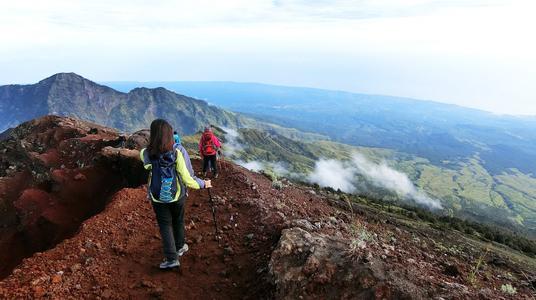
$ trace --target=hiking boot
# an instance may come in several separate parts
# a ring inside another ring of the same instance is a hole
[[[177,254],[179,257],[185,254],[189,249],[189,248],[188,244],[185,243],[182,248],[180,248],[177,252]]]
[[[165,259],[159,266],[160,269],[169,269],[173,268],[181,266],[178,260],[179,259],[172,260]]]

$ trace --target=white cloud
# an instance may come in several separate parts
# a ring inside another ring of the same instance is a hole
[[[249,170],[258,172],[259,171],[263,169],[263,163],[258,161],[251,161],[247,162],[240,160],[235,161],[237,164]]]
[[[223,127],[222,128],[226,133],[225,138],[226,136],[226,142],[223,147],[224,152],[225,156],[231,158],[239,151],[243,149],[243,145],[238,142],[238,140],[239,134],[237,130],[231,128]]]
[[[335,189],[339,189],[344,192],[351,193],[355,192],[355,185],[353,184],[355,172],[353,168],[343,165],[343,163],[339,161],[330,159],[322,159],[316,162],[313,172],[309,176],[309,180],[314,183],[316,183],[323,187],[331,187]]]
[[[390,167],[384,162],[378,164],[369,160],[359,153],[354,153],[351,162],[345,162],[329,159],[322,159],[316,162],[314,170],[308,177],[309,181],[318,184],[323,187],[331,187],[348,193],[367,192],[363,190],[359,190],[355,183],[356,178],[355,175],[359,174],[363,176],[374,185],[390,190],[394,192],[404,199],[413,199],[415,202],[433,209],[441,209],[442,207],[439,201],[431,198],[422,192],[417,190],[413,184],[405,174]]]
[[[353,164],[357,169],[357,173],[361,174],[368,178],[375,185],[386,188],[395,192],[405,198],[409,198],[415,200],[417,203],[422,204],[435,209],[438,209],[442,207],[438,200],[430,198],[422,192],[418,191],[410,180],[407,175],[390,167],[384,162],[378,164],[369,160],[359,153],[353,153],[352,160]]]

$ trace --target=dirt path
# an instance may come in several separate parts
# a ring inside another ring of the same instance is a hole
[[[104,212],[86,221],[76,236],[61,243],[53,249],[44,253],[38,253],[24,263],[0,287],[5,289],[9,282],[19,281],[16,287],[10,286],[9,295],[26,297],[31,296],[102,298],[140,298],[161,297],[167,299],[205,299],[270,298],[270,288],[262,277],[267,276],[267,265],[270,254],[279,237],[277,229],[269,224],[260,224],[256,221],[261,213],[259,207],[242,200],[255,198],[257,194],[249,185],[241,181],[240,173],[228,173],[224,172],[220,178],[215,180],[213,194],[217,203],[217,220],[221,230],[220,247],[214,236],[214,229],[207,191],[191,191],[186,204],[187,239],[191,249],[181,260],[181,270],[162,272],[157,267],[162,258],[160,238],[151,205],[147,200],[145,187],[133,189],[124,189],[117,193]]]

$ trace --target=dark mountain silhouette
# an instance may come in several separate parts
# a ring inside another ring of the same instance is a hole
[[[160,117],[165,118],[173,122],[178,131],[184,134],[193,133],[205,125],[215,123],[227,126],[234,127],[248,123],[247,119],[236,114],[209,105],[203,101],[177,94],[163,88],[150,89],[146,88],[138,88],[126,93],[119,92],[111,88],[98,84],[73,73],[58,73],[35,84],[27,85],[12,85],[0,86],[0,132],[34,118],[50,114],[75,117],[81,119],[116,128],[123,131],[132,131],[145,127],[154,119]]]

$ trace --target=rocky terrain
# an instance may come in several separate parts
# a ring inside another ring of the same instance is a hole
[[[226,162],[220,177],[213,182],[213,194],[219,232],[215,233],[207,190],[191,191],[186,203],[187,239],[191,249],[181,260],[180,269],[163,273],[156,267],[162,258],[160,239],[150,203],[146,199],[145,174],[137,158],[138,150],[146,141],[146,131],[123,137],[111,129],[69,118],[49,116],[23,124],[2,137],[0,144],[0,260],[1,271],[0,299],[81,299],[151,299],[455,299],[534,299],[536,285],[536,261],[506,247],[477,241],[457,231],[439,231],[427,225],[361,205],[345,202],[345,195],[283,181],[272,182],[269,177]],[[193,160],[194,168],[198,170],[201,162]]]

